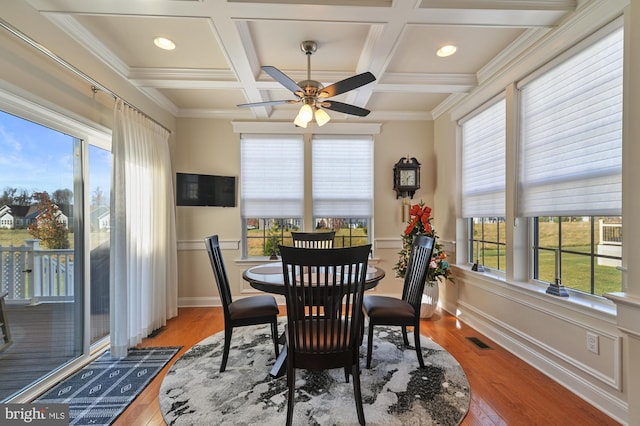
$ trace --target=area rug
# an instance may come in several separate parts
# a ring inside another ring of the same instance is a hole
[[[203,340],[181,356],[170,369],[162,383],[159,397],[162,412],[167,425],[282,425],[286,423],[287,396],[286,375],[273,379],[268,372],[275,360],[269,325],[238,328],[234,330],[229,358],[225,372],[219,373],[224,333],[218,333]],[[458,425],[467,413],[470,401],[469,383],[461,366],[448,352],[425,336],[421,337],[425,368],[419,368],[415,350],[404,347],[400,327],[375,326],[372,369],[365,369],[366,337],[361,350],[361,383],[365,416],[367,425]],[[298,369],[293,425],[358,425],[352,382],[346,383],[342,368],[325,372],[311,372]]]
[[[175,355],[181,347],[158,347],[150,348],[130,349],[127,356],[123,358],[112,357],[108,351],[69,378],[65,380],[33,402],[37,403],[69,404],[69,425],[110,425],[144,389],[150,382]]]

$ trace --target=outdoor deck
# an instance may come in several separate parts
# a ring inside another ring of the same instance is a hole
[[[79,351],[74,351],[74,303],[44,303],[36,305],[6,303],[6,312],[13,343],[0,354],[0,401],[6,400],[10,396],[79,355]],[[108,331],[108,314],[105,321],[97,316],[95,320],[107,322],[106,326]]]

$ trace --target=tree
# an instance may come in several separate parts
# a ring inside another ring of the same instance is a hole
[[[55,204],[62,205],[71,205],[73,202],[73,192],[69,189],[59,189],[53,192],[52,196],[52,200]]]
[[[9,205],[14,204],[13,202],[15,194],[18,190],[15,188],[5,187],[1,196],[0,197],[0,207],[5,205]]]
[[[105,205],[106,205],[105,198],[105,197],[102,191],[98,185],[93,192],[91,201],[91,205],[94,207],[99,207]]]
[[[47,192],[34,192],[33,198],[39,200],[38,207],[39,214],[34,222],[30,224],[28,228],[30,233],[33,237],[41,240],[42,245],[50,249],[64,249],[69,248],[68,231],[67,225],[58,219],[62,213],[58,207],[50,198]]]
[[[23,206],[27,206],[31,205],[32,201],[32,196],[28,191],[23,189],[19,193],[15,198],[14,196],[14,204]]]

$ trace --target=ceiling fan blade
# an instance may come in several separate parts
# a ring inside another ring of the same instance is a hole
[[[364,117],[368,115],[370,112],[369,110],[353,105],[335,101],[323,101],[321,106],[327,109],[348,114],[353,115]]]
[[[304,90],[293,80],[281,71],[275,67],[271,66],[263,66],[262,69],[275,80],[295,94],[299,92],[304,93]]]
[[[287,103],[292,104],[299,102],[299,100],[275,100],[273,101],[268,101],[252,103],[239,104],[236,106],[242,108],[249,107],[268,106],[272,105],[276,105],[287,104]]]
[[[359,74],[340,81],[322,89],[319,95],[320,98],[327,98],[335,96],[363,86],[376,80],[375,76],[370,72],[364,72],[366,73]]]

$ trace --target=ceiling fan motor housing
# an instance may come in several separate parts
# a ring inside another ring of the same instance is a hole
[[[308,40],[306,41],[301,42],[300,47],[303,52],[308,55],[310,55],[314,53],[317,49],[317,42]]]

